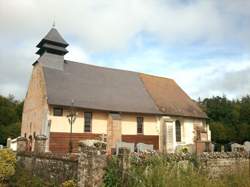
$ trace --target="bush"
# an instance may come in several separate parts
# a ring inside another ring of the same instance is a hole
[[[16,159],[15,154],[9,149],[1,149],[0,152],[0,183],[4,183],[5,182],[13,175],[14,175],[15,171]]]
[[[61,186],[64,187],[77,187],[77,185],[75,181],[73,180],[67,180],[69,181],[65,181],[64,184],[63,182]]]
[[[119,170],[118,165],[119,165],[118,160],[119,159],[115,156],[114,156],[108,160],[108,165],[106,169],[105,175],[104,176],[104,180],[103,180],[106,187],[120,186],[122,185],[121,176],[121,170]]]

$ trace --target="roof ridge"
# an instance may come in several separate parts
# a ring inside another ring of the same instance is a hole
[[[167,79],[175,82],[174,79],[170,78],[157,75],[150,74],[137,71],[128,70],[115,68],[110,67],[100,66],[98,65],[85,63],[68,60],[65,60],[66,64],[68,62],[72,63],[81,64],[94,67],[106,69],[118,71],[120,71],[134,73],[139,74],[137,75],[143,74],[149,76],[155,77],[158,78]]]

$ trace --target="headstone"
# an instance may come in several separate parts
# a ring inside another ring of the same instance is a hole
[[[153,151],[153,145],[151,144],[138,143],[136,146],[137,150],[137,152],[140,152]]]
[[[242,152],[244,150],[244,146],[240,144],[236,143],[232,143],[234,144],[231,144],[231,148],[232,152]]]
[[[250,142],[249,141],[245,141],[244,143],[244,147],[245,151],[249,153],[250,151]]]
[[[116,154],[118,154],[119,150],[119,148],[126,148],[130,150],[130,152],[134,152],[135,144],[133,143],[121,142],[117,142],[116,145]]]
[[[215,146],[212,142],[211,147],[211,152],[214,152]]]
[[[17,140],[17,152],[25,152],[27,149],[27,144],[28,140],[24,137],[18,137]]]
[[[11,148],[11,141],[12,141],[10,137],[7,139],[7,148]]]
[[[224,145],[221,145],[221,152],[224,152],[225,150],[225,149]]]

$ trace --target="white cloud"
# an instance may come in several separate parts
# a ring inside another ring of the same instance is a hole
[[[159,39],[159,41],[171,43],[171,42],[190,43],[203,40],[209,43],[220,43],[227,40],[233,40],[238,38],[239,42],[247,44],[243,39],[244,38],[248,40],[250,31],[249,20],[250,13],[246,7],[250,7],[250,1],[240,0],[236,1],[230,0],[228,1],[224,0],[220,1],[214,0],[193,1],[183,4],[182,1],[144,0],[112,0],[108,1],[96,0],[77,0],[73,1],[61,0],[45,0],[41,1],[33,0],[18,0],[14,1],[0,0],[0,22],[2,26],[0,33],[8,37],[13,37],[20,40],[24,37],[37,37],[48,30],[55,18],[57,26],[62,32],[76,37],[84,43],[85,47],[95,51],[104,50],[123,49],[134,36],[141,32],[146,32],[150,33]],[[242,21],[242,28],[239,22],[240,18]]]
[[[149,46],[145,46],[143,32],[155,39],[158,44],[168,48],[175,46],[185,46],[188,50],[193,44],[198,43],[208,50],[215,49],[220,52],[221,47],[224,51],[230,48],[241,48],[242,54],[249,53],[250,45],[250,1],[242,0],[201,0],[188,0],[184,3],[180,0],[111,0],[107,1],[97,0],[76,0],[72,1],[64,0],[0,0],[0,39],[1,43],[0,50],[0,94],[14,93],[20,98],[24,97],[32,68],[31,64],[35,61],[35,45],[48,31],[55,19],[59,31],[70,44],[66,58],[74,61],[89,62],[101,65],[133,70],[156,74],[174,78],[193,98],[209,96],[216,94],[226,93],[233,97],[250,92],[249,87],[245,85],[250,83],[249,77],[243,79],[237,78],[249,71],[250,60],[249,56],[233,60],[229,57],[219,58],[215,55],[210,57],[200,57],[198,61],[188,57],[182,57],[181,52],[173,59],[163,48],[155,49]],[[95,61],[91,58],[91,54],[110,54],[116,56],[116,51],[127,53],[125,56],[115,57],[109,60],[105,59]],[[135,47],[146,50],[143,52],[126,52],[131,43],[136,43]],[[233,89],[229,88],[231,84],[243,85]],[[201,53],[199,49],[195,48],[189,53]]]
[[[87,62],[90,63],[90,60],[88,56],[81,47],[73,45],[71,45],[66,49],[70,52],[65,55],[65,59],[72,61],[87,63]]]

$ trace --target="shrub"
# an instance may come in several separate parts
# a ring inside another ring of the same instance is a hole
[[[63,182],[61,186],[64,187],[76,187],[77,185],[75,181],[73,180],[67,180],[69,181],[65,181],[64,184]]]
[[[114,156],[108,160],[108,162],[106,170],[103,181],[105,186],[107,187],[120,186],[122,185],[121,180],[121,169],[120,171],[118,165],[118,160],[116,156]]]
[[[14,176],[15,171],[15,167],[16,161],[15,154],[9,149],[1,149],[0,152],[0,183],[6,182],[13,174]]]

